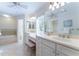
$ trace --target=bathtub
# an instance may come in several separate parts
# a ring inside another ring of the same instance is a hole
[[[17,36],[15,35],[3,35],[5,36],[0,36],[0,45],[4,45],[9,44],[16,42],[17,42]]]

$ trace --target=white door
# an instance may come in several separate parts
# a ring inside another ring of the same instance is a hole
[[[17,32],[18,43],[23,43],[23,19],[19,19],[17,24],[18,26],[17,25],[18,29],[17,31],[18,33]]]

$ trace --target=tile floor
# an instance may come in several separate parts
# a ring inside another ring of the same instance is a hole
[[[31,49],[26,45],[25,44],[16,42],[17,43],[7,44],[9,45],[4,45],[0,46],[0,56],[35,56],[35,51]]]

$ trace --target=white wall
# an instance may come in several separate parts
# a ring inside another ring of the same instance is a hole
[[[73,23],[72,26],[73,24],[73,28],[79,28],[79,3],[77,2],[72,2],[74,3],[70,3],[61,8],[55,11],[57,12],[53,13],[55,14],[58,21],[57,31],[60,33],[63,33],[68,31],[63,29],[68,29],[64,27],[63,22],[65,20],[67,20],[72,19]],[[62,8],[63,10],[64,8],[65,12],[61,11]]]
[[[17,26],[17,22],[15,18],[13,17],[7,17],[9,18],[1,16],[0,17],[0,29],[16,29],[17,28],[16,24]]]

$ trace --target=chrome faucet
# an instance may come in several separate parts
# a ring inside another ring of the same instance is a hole
[[[72,33],[73,28],[71,28],[70,27],[69,32],[67,36],[67,38],[71,38],[70,37]]]
[[[70,38],[72,31],[71,27],[69,30],[69,33],[67,34],[59,34],[59,37],[66,38]]]

